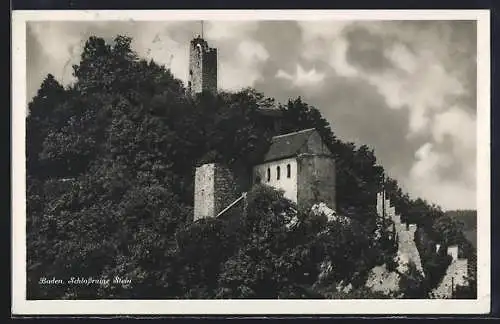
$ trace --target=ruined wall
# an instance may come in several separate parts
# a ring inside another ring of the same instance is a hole
[[[331,156],[303,154],[297,157],[297,200],[299,208],[310,209],[315,203],[324,202],[331,209],[336,210],[336,177],[335,160]]]
[[[415,243],[414,236],[415,238],[416,225],[412,224],[408,225],[408,230],[401,230],[397,232],[398,240],[398,255],[399,263],[398,267],[399,271],[405,273],[408,269],[408,265],[410,262],[414,264],[419,272],[424,275],[423,269],[419,252]],[[402,223],[401,228],[405,228],[406,224]]]
[[[195,39],[190,42],[189,71],[189,89],[193,95],[195,93],[200,93],[202,90],[203,59],[203,55],[204,43],[199,39]]]
[[[398,260],[398,270],[404,272],[407,268],[408,262],[412,261],[423,276],[424,273],[422,267],[419,253],[415,243],[415,234],[417,230],[417,225],[413,224],[408,224],[401,222],[401,216],[397,214],[394,208],[389,200],[384,198],[383,193],[378,193],[376,210],[379,217],[385,216],[393,221],[398,244],[398,250],[397,254]],[[447,248],[447,254],[452,257],[452,261],[446,272],[446,273],[438,287],[432,293],[433,298],[452,298],[453,292],[457,286],[464,286],[468,285],[467,279],[468,275],[468,260],[459,258],[459,248],[455,245]],[[435,252],[438,253],[441,245],[437,243]],[[385,282],[380,282],[381,287],[385,285]]]
[[[202,89],[213,93],[217,93],[217,72],[218,74],[217,65],[217,49],[213,48],[208,48],[203,57],[202,81]]]
[[[468,260],[458,258],[458,246],[449,246],[446,253],[452,257],[452,261],[447,270],[444,277],[436,289],[432,292],[433,298],[452,298],[453,293],[457,286],[467,286],[468,266]]]
[[[237,191],[235,178],[231,170],[228,168],[219,164],[215,164],[214,195],[214,204],[215,216],[239,197],[239,193]]]
[[[215,163],[209,163],[196,168],[195,175],[194,211],[194,221],[207,217],[214,217],[222,210],[237,198],[239,193],[237,192],[234,177],[231,171],[225,166]]]
[[[195,173],[194,212],[194,221],[206,217],[213,217],[215,205],[214,204],[214,190],[215,164],[211,163],[202,165],[196,168]]]
[[[377,195],[377,203],[376,210],[379,217],[384,217],[391,220],[394,224],[394,234],[397,240],[398,248],[397,254],[398,270],[405,273],[408,269],[408,265],[410,262],[414,264],[419,272],[424,275],[423,269],[419,252],[415,242],[415,233],[417,229],[417,225],[413,224],[407,224],[401,221],[401,215],[397,214],[395,208],[389,199],[388,200],[382,192]],[[389,227],[388,230],[393,231]]]
[[[204,90],[215,92],[217,91],[217,49],[209,47],[207,42],[201,38],[195,38],[190,43],[189,66],[189,81],[188,86],[191,94],[201,93]]]
[[[253,168],[253,182],[255,183],[259,181],[263,184],[271,186],[275,188],[284,190],[284,196],[294,202],[297,203],[297,162],[296,158],[287,158],[289,159],[278,160],[258,165]],[[290,165],[290,178],[287,174],[287,166]],[[280,178],[277,177],[277,168],[280,167]],[[268,168],[270,173],[269,182],[268,179]]]

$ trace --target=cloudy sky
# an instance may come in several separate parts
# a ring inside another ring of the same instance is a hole
[[[205,37],[219,52],[219,88],[233,91],[249,85],[282,102],[299,95],[322,112],[339,138],[372,147],[391,177],[396,178],[411,196],[424,198],[447,209],[464,208],[476,208],[476,25],[473,21],[253,21],[236,22],[205,22]],[[27,25],[27,89],[29,99],[35,94],[45,75],[51,72],[63,85],[72,82],[72,65],[78,63],[80,52],[85,41],[91,35],[100,36],[110,40],[119,33],[133,37],[133,46],[140,56],[150,58],[169,67],[175,76],[186,81],[188,69],[188,42],[200,29],[200,22],[109,22],[96,22],[32,22]]]

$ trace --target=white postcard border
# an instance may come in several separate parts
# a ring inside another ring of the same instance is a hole
[[[150,10],[136,11],[118,10],[94,11],[88,10],[76,11],[13,11],[12,16],[12,166],[12,267],[12,313],[16,315],[131,314],[289,314],[469,314],[490,312],[490,276],[491,250],[490,234],[490,14],[488,10],[337,10],[333,11],[303,10],[178,10]],[[26,254],[25,133],[26,89],[26,21],[136,20],[141,21],[180,20],[333,20],[477,20],[477,195],[478,231],[477,275],[478,298],[473,300],[315,300],[49,300],[26,301]]]

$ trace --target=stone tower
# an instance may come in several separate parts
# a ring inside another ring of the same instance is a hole
[[[232,170],[221,164],[217,163],[207,163],[196,168],[195,173],[194,211],[194,221],[203,218],[210,218],[214,217],[237,198],[240,194],[236,189],[236,181]]]
[[[209,47],[208,43],[202,37],[198,36],[190,41],[189,73],[188,90],[193,96],[204,91],[209,91],[213,93],[217,92],[217,49]]]

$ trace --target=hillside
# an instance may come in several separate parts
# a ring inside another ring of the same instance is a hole
[[[446,211],[446,215],[452,218],[457,220],[463,224],[463,231],[466,237],[472,244],[477,249],[477,210],[454,210],[452,211]]]
[[[383,180],[385,171],[378,163],[373,149],[340,140],[318,109],[307,104],[299,97],[280,104],[251,88],[235,92],[204,93],[194,97],[187,95],[184,84],[163,66],[141,59],[132,51],[130,37],[117,36],[111,44],[98,37],[90,37],[84,47],[79,64],[74,66],[75,83],[64,88],[52,75],[48,75],[28,107],[27,128],[27,299],[84,299],[113,298],[147,299],[188,298],[300,298],[319,295],[323,298],[377,298],[364,287],[369,271],[378,265],[389,264],[395,255],[394,244],[386,235],[375,238],[377,226],[376,195],[383,187],[406,222],[418,225],[418,247],[426,279],[407,274],[399,295],[405,298],[425,298],[445,273],[444,256],[435,254],[435,244],[466,244],[461,228],[437,206],[403,192],[395,179]],[[271,137],[281,133],[265,125],[257,111],[263,107],[273,107],[283,112],[281,134],[314,127],[336,158],[337,213],[352,220],[346,227],[296,209],[281,193],[268,187],[257,186],[249,193],[247,211],[241,218],[239,230],[231,230],[223,219],[208,219],[193,223],[194,168],[202,162],[215,161],[238,167],[248,167],[267,151]],[[128,278],[128,284],[66,285],[39,285],[40,278]],[[335,287],[341,284],[353,288],[350,292],[339,294]],[[324,272],[324,264],[341,265]],[[290,219],[298,219],[297,225],[289,230]],[[470,249],[466,249],[466,257],[472,257]]]

